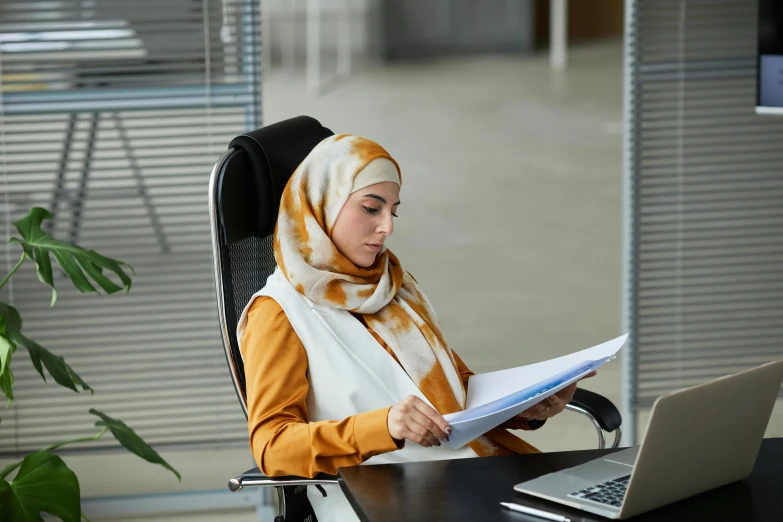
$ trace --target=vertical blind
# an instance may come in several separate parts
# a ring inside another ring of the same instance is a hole
[[[660,395],[783,357],[783,123],[783,118],[755,115],[757,26],[757,0],[634,0],[626,3],[626,149],[625,322],[631,334],[624,371],[624,415],[633,426],[637,410],[649,407]]]
[[[50,289],[37,281],[31,261],[2,290],[0,299],[14,305],[24,318],[23,332],[66,360],[96,392],[75,394],[51,382],[44,384],[21,347],[14,356],[15,400],[11,408],[0,412],[0,454],[36,449],[58,441],[94,434],[94,419],[86,412],[91,406],[126,422],[151,444],[230,443],[247,441],[246,424],[226,367],[217,321],[207,200],[208,180],[212,166],[234,136],[261,125],[260,13],[257,0],[24,0],[0,2],[0,160],[4,232],[16,234],[12,224],[34,206],[49,208],[54,216],[49,231],[55,236],[131,264],[135,270],[131,293],[102,296],[79,294],[64,276],[56,277],[58,303],[49,309]],[[22,253],[18,246],[5,246],[4,271],[10,269]],[[107,436],[91,448],[117,445]]]

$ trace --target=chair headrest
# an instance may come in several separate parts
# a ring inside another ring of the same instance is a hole
[[[228,146],[238,152],[230,156],[226,163],[234,162],[242,171],[240,175],[243,179],[232,183],[233,188],[224,187],[220,200],[221,215],[227,240],[231,242],[247,237],[252,234],[262,238],[273,234],[282,193],[290,177],[298,166],[316,145],[333,133],[311,117],[300,116],[270,125],[235,137]],[[242,213],[227,211],[237,204],[254,215],[242,215]],[[248,167],[252,174],[252,184],[248,183],[247,174]]]

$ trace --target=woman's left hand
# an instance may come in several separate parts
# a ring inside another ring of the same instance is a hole
[[[577,388],[577,383],[573,383],[560,391],[519,414],[517,417],[526,420],[546,420],[562,412],[568,403],[572,400]],[[583,378],[589,378],[596,375],[598,371],[594,371]]]

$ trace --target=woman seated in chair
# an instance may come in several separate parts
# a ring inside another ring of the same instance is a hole
[[[278,268],[261,291],[252,297],[240,319],[237,332],[245,368],[250,439],[253,454],[261,471],[268,476],[294,475],[312,477],[319,473],[335,474],[339,467],[358,465],[372,458],[373,464],[526,453],[539,451],[506,429],[538,429],[546,419],[563,411],[576,389],[574,384],[456,451],[441,446],[452,430],[441,415],[464,409],[470,371],[448,344],[432,306],[419,285],[384,243],[392,234],[400,200],[401,174],[396,161],[378,144],[359,137],[340,135],[329,137],[316,146],[291,177],[283,193],[274,238],[274,253]],[[357,520],[338,487],[330,487],[326,498],[313,488],[307,493],[320,522]]]

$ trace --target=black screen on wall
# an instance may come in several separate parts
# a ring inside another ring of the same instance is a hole
[[[762,107],[783,109],[783,0],[759,0],[758,49],[758,93],[757,105]]]

